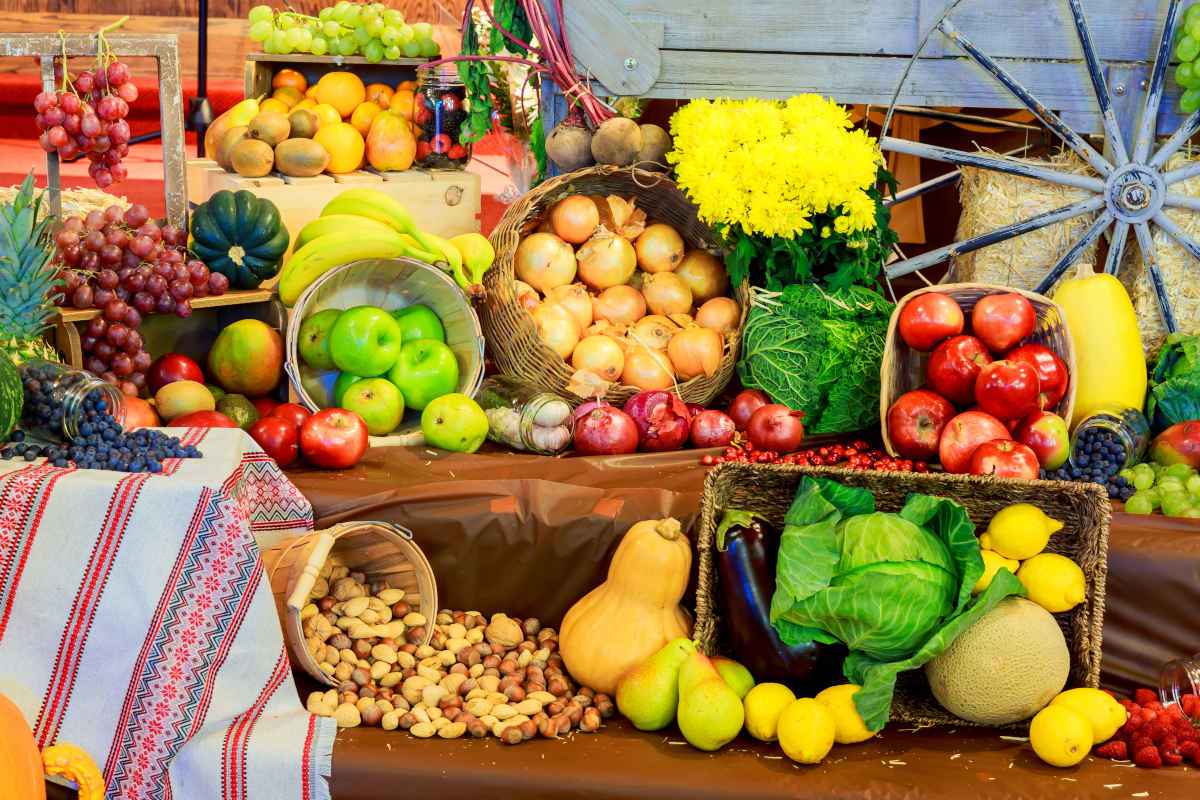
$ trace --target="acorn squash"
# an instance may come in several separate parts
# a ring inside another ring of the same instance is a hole
[[[194,210],[191,221],[191,249],[212,271],[224,274],[234,289],[253,289],[279,272],[283,255],[287,250],[290,238],[277,207],[270,200],[260,198],[245,189],[234,192],[221,189]]]

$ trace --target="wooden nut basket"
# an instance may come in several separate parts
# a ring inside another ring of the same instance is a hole
[[[319,578],[324,578],[335,564],[364,574],[368,583],[404,590],[406,600],[432,623],[438,611],[436,582],[430,564],[408,530],[392,523],[377,521],[343,523],[280,542],[262,555],[293,664],[324,684],[336,686],[336,681],[322,670],[307,646],[301,618],[302,608],[318,599],[312,592]],[[428,644],[434,628],[429,624],[422,644]]]
[[[898,328],[899,317],[906,304],[919,295],[936,292],[947,295],[957,301],[968,321],[975,304],[984,296],[1001,293],[1016,293],[1025,296],[1032,304],[1037,315],[1037,323],[1033,334],[1025,341],[1045,345],[1063,360],[1071,377],[1067,392],[1056,407],[1049,410],[1058,414],[1070,425],[1073,412],[1076,389],[1074,378],[1076,367],[1073,343],[1062,309],[1047,297],[1030,291],[986,284],[958,283],[931,286],[914,291],[900,299],[890,317],[881,369],[880,416],[884,447],[891,456],[898,454],[890,439],[887,421],[887,410],[901,395],[926,385],[925,375],[929,354],[913,350],[901,338]]]
[[[517,377],[523,383],[579,403],[582,399],[565,389],[575,370],[541,341],[529,313],[518,303],[514,286],[514,257],[521,238],[533,230],[557,201],[570,194],[631,196],[647,215],[647,222],[664,222],[677,229],[688,247],[718,253],[723,248],[713,232],[698,219],[696,208],[672,181],[661,174],[628,167],[595,166],[549,179],[509,207],[490,238],[497,255],[495,265],[484,274],[487,301],[480,311],[485,336],[497,371]],[[678,394],[685,402],[707,403],[727,385],[738,359],[740,335],[728,336],[720,365],[713,377],[701,376],[679,383]],[[614,383],[604,397],[609,403],[620,405],[639,391],[634,387]],[[733,288],[742,313],[739,330],[744,323],[749,300],[748,285]]]

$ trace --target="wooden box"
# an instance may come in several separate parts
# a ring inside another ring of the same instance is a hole
[[[319,56],[304,54],[279,55],[258,52],[247,54],[244,71],[244,95],[249,98],[272,95],[272,79],[276,71],[287,67],[302,73],[310,86],[326,73],[333,71],[350,71],[359,76],[365,84],[384,83],[394,89],[400,82],[416,80],[416,68],[430,59],[420,58],[402,59],[372,64],[363,56]]]

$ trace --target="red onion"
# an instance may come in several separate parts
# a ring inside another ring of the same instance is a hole
[[[774,451],[780,453],[789,453],[798,449],[805,435],[802,420],[805,412],[790,409],[786,406],[779,404],[769,404],[761,407],[753,413],[747,426],[747,432],[750,440],[757,449]]]
[[[689,412],[689,418],[694,419],[699,414],[706,410],[702,404],[694,403],[686,403],[686,406]]]
[[[639,392],[626,402],[624,410],[637,424],[641,449],[648,451],[667,451],[680,449],[688,439],[690,428],[690,415],[686,404],[677,396],[667,391],[651,390]]]
[[[735,425],[731,417],[723,412],[716,410],[703,410],[692,419],[690,430],[692,444],[697,448],[724,447],[731,442],[736,432]]]
[[[577,421],[594,409],[600,407],[609,407],[608,403],[601,399],[593,399],[585,402],[575,409],[572,416],[573,421]]]
[[[638,426],[628,414],[610,405],[600,402],[593,401],[591,408],[580,415],[577,409],[573,435],[575,450],[582,455],[610,455],[634,453],[637,448],[639,435]]]
[[[747,389],[738,393],[730,404],[727,413],[733,420],[737,430],[746,430],[750,417],[755,411],[771,402],[765,392],[757,389]]]

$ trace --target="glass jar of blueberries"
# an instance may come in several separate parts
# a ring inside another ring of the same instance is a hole
[[[89,411],[107,413],[118,425],[123,424],[126,411],[125,396],[117,387],[102,380],[91,373],[61,364],[38,360],[22,363],[19,368],[25,392],[25,402],[22,419],[22,428],[48,441],[74,441],[80,434],[80,429],[89,419]]]
[[[471,156],[471,145],[459,142],[461,129],[468,116],[466,105],[466,89],[458,75],[456,65],[451,62],[432,67],[421,67],[417,69],[418,87],[414,95],[413,121],[419,127],[415,155],[415,165],[422,168],[464,169]]]
[[[1095,410],[1076,423],[1071,437],[1069,462],[1057,470],[1047,473],[1045,477],[1052,479],[1093,482],[1104,485],[1110,498],[1123,501],[1132,496],[1136,488],[1118,472],[1140,462],[1150,442],[1150,431],[1148,421],[1138,409],[1115,406],[1105,406]]]

